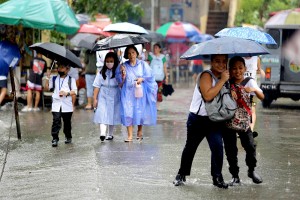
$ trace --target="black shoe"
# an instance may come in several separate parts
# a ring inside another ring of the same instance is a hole
[[[58,145],[58,139],[53,139],[52,142],[52,147],[57,147]]]
[[[258,132],[254,131],[253,131],[252,135],[253,133],[253,138],[257,137],[258,136]]]
[[[218,186],[216,187],[227,189],[228,188],[228,184],[225,183],[223,179],[224,178],[218,177],[214,178],[213,179],[213,185]]]
[[[175,186],[179,186],[185,184],[182,182],[186,182],[186,177],[183,175],[177,174],[175,180],[174,179],[173,183]]]
[[[65,144],[69,144],[72,143],[72,138],[66,138],[65,140]]]
[[[240,181],[239,177],[233,177],[231,181],[230,181],[228,185],[231,186],[233,186],[240,185]]]
[[[103,141],[105,140],[105,136],[100,136],[100,140]]]
[[[107,135],[106,140],[113,140],[114,137],[112,136],[108,136]],[[101,137],[100,138],[101,140]]]
[[[261,176],[254,171],[248,171],[248,176],[250,179],[251,177],[254,183],[259,184],[263,182],[262,178],[261,177]]]

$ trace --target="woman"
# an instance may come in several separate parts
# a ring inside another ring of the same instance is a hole
[[[153,72],[153,74],[158,85],[157,102],[157,109],[159,109],[159,102],[162,102],[162,93],[163,81],[165,81],[165,84],[168,84],[167,67],[166,57],[162,54],[161,53],[161,48],[160,44],[157,43],[153,45],[154,53],[149,52],[148,59],[150,62],[150,67],[152,68]]]
[[[109,140],[113,140],[113,133],[114,125],[118,125],[121,124],[120,111],[120,90],[117,82],[115,76],[115,71],[119,64],[117,54],[112,52],[110,52],[105,55],[104,64],[102,70],[98,73],[95,79],[93,84],[94,88],[94,95],[93,103],[94,108],[96,108],[94,118],[94,122],[100,124],[100,140],[104,142],[104,139]],[[108,127],[108,134],[105,133]]]
[[[120,87],[121,87],[121,120],[123,125],[127,127],[128,137],[125,142],[133,142],[133,128],[136,124],[138,127],[137,138],[140,142],[143,138],[142,127],[144,125],[155,125],[156,123],[157,112],[156,109],[157,87],[153,74],[151,69],[147,63],[138,59],[137,58],[139,54],[135,46],[131,45],[125,49],[124,58],[129,60],[118,67],[116,71],[116,77]],[[137,85],[142,87],[143,96],[140,98],[135,97],[135,92]]]
[[[228,184],[225,183],[222,176],[223,154],[223,149],[222,132],[224,125],[222,122],[213,122],[208,118],[204,101],[212,101],[219,92],[225,83],[229,78],[229,73],[226,69],[228,59],[227,55],[211,55],[211,71],[219,80],[217,83],[209,73],[203,72],[200,78],[198,78],[190,107],[190,111],[187,122],[187,138],[185,146],[182,153],[180,169],[173,183],[177,186],[181,185],[186,180],[186,176],[190,175],[193,159],[197,149],[202,140],[206,137],[211,151],[211,173],[213,180],[213,185],[214,185],[220,188],[228,188]]]

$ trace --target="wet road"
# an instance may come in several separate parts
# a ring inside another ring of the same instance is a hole
[[[257,171],[262,175],[264,182],[259,185],[254,184],[247,176],[247,170],[244,159],[245,154],[239,143],[239,157],[241,185],[227,190],[219,189],[213,186],[210,175],[210,153],[206,140],[201,143],[195,156],[191,176],[187,177],[187,181],[184,187],[174,187],[172,182],[179,168],[181,152],[185,142],[186,134],[185,124],[194,87],[190,86],[175,86],[175,93],[162,103],[159,113],[157,126],[144,128],[144,139],[142,143],[134,142],[130,144],[122,142],[126,137],[125,129],[118,127],[115,131],[115,140],[102,143],[99,140],[99,127],[91,123],[93,115],[93,111],[75,110],[73,117],[73,144],[67,146],[63,142],[64,136],[60,131],[61,140],[57,148],[52,148],[50,133],[52,118],[51,112],[46,111],[31,113],[21,113],[20,117],[22,136],[22,141],[17,141],[15,122],[10,130],[11,116],[11,111],[0,111],[0,168],[1,172],[0,193],[0,199],[117,199],[249,199],[299,199],[300,193],[300,159],[299,155],[300,147],[300,126],[299,119],[300,103],[285,99],[281,99],[274,103],[270,109],[263,109],[259,104],[258,119],[256,129],[260,134],[256,140],[258,144],[257,149],[258,166]],[[228,169],[227,161],[224,160],[223,174],[226,181],[231,179]],[[9,150],[3,171],[9,135],[10,134]]]

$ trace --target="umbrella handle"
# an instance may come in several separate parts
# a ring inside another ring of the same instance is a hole
[[[51,65],[50,71],[52,71],[54,64],[56,64],[58,62],[55,60],[54,59]]]

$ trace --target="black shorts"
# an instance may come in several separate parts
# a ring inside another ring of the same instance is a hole
[[[3,80],[0,80],[0,88],[7,88],[7,79]]]

